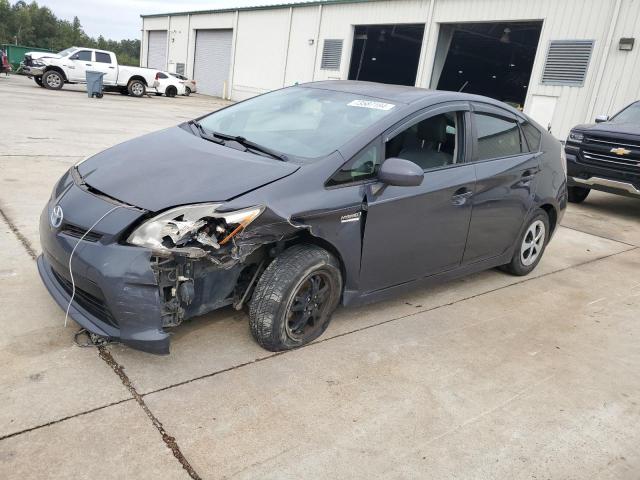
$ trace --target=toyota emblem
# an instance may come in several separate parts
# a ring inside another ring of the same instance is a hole
[[[61,225],[64,217],[63,212],[63,211],[60,205],[56,205],[53,209],[50,216],[50,222],[52,227],[55,228],[59,228]]]

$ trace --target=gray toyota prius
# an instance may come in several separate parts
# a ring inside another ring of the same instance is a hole
[[[57,183],[40,219],[42,252],[37,265],[46,288],[67,314],[91,333],[151,353],[168,354],[170,330],[189,318],[228,306],[247,309],[251,333],[262,347],[274,351],[299,347],[319,337],[327,327],[335,308],[377,301],[403,291],[495,267],[523,276],[535,269],[564,212],[567,196],[565,164],[560,143],[525,115],[497,100],[466,94],[362,82],[326,81],[289,87],[246,100],[200,118],[117,145],[72,167]]]

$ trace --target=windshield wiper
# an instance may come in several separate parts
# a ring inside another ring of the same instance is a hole
[[[228,140],[236,142],[245,147],[249,149],[255,150],[266,154],[276,159],[283,161],[287,161],[286,155],[251,141],[242,136],[235,136],[217,132],[211,132],[210,134],[214,137],[224,140]]]
[[[200,137],[206,140],[219,144],[224,144],[224,141],[211,135],[197,120],[192,120],[187,123],[194,126],[195,126],[197,130]]]

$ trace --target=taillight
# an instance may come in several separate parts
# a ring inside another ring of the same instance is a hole
[[[157,72],[155,78],[155,80],[159,80],[160,78],[160,72]]]

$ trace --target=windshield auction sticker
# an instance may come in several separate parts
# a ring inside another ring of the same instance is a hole
[[[373,109],[386,111],[391,110],[396,105],[387,103],[373,101],[363,100],[354,100],[347,104],[349,106]]]

